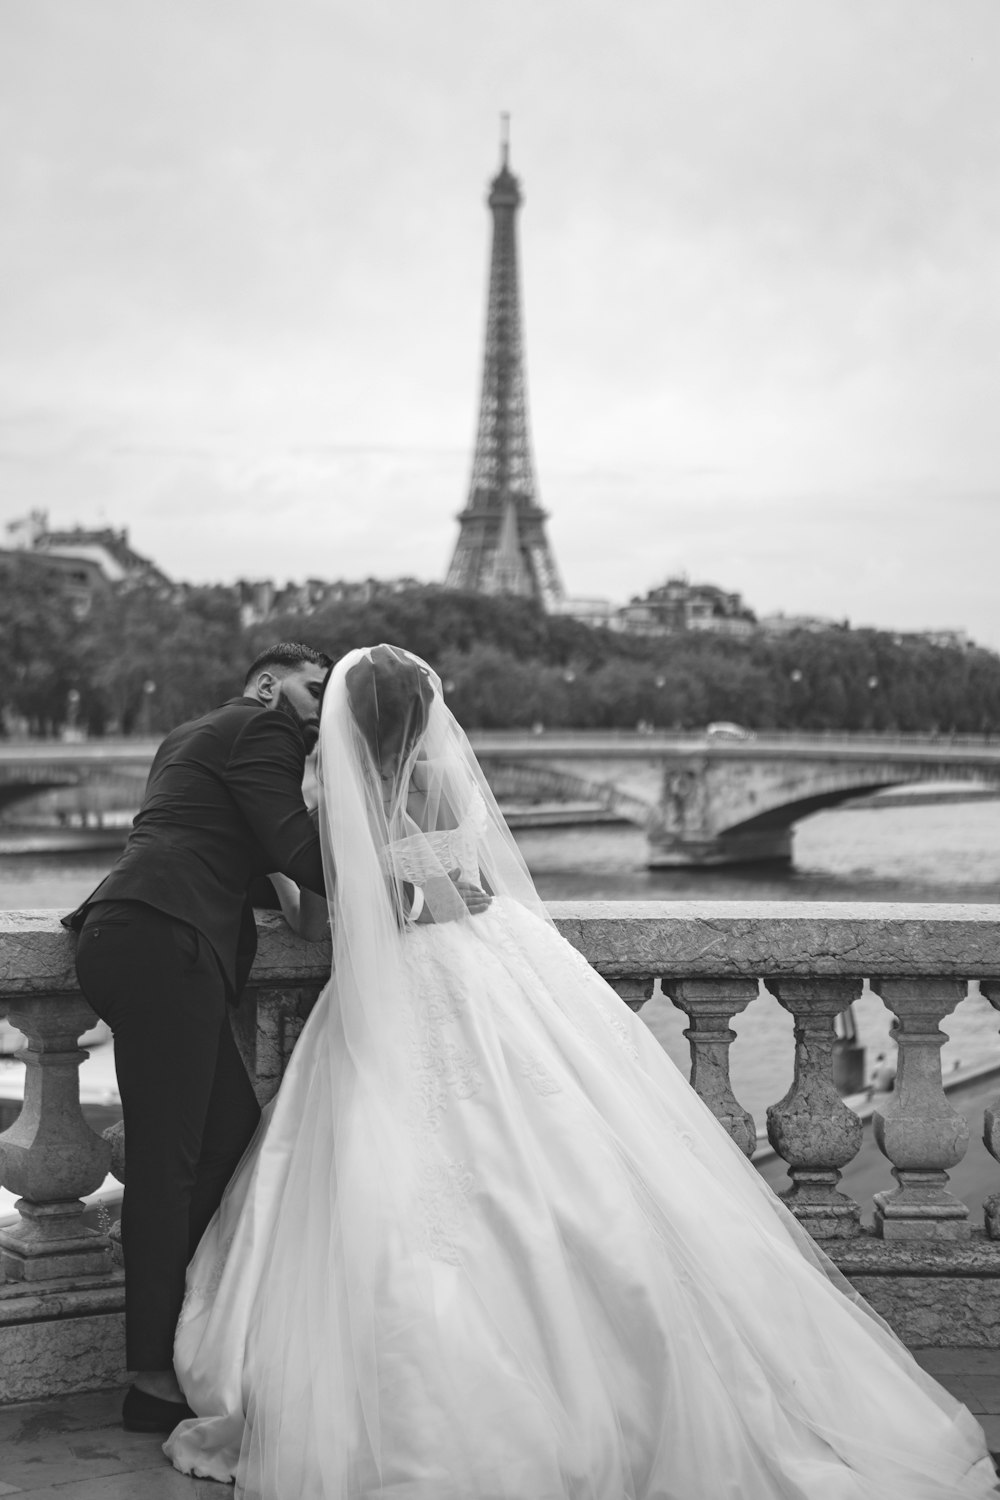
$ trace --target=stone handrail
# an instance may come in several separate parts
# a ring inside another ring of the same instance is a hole
[[[549,907],[560,931],[610,981],[625,1002],[638,1011],[659,981],[666,996],[687,1015],[693,1085],[747,1155],[755,1149],[754,1123],[734,1095],[728,1069],[732,1019],[765,987],[794,1019],[795,1075],[787,1094],[767,1109],[768,1140],[790,1169],[785,1203],[865,1291],[886,1271],[920,1265],[920,1276],[954,1275],[964,1267],[995,1289],[1000,1272],[1000,1193],[986,1206],[985,1229],[973,1229],[967,1207],[948,1190],[949,1173],[964,1154],[970,1133],[941,1086],[941,1022],[961,1000],[971,979],[1000,1010],[1000,906],[708,902],[704,903],[558,903]],[[72,939],[49,911],[0,914],[0,1011],[28,1038],[25,1102],[17,1122],[0,1137],[0,1184],[19,1194],[19,1223],[0,1230],[0,1270],[8,1292],[19,1283],[26,1291],[107,1276],[108,1240],[84,1222],[82,1198],[100,1186],[110,1166],[110,1143],[91,1132],[79,1109],[77,1038],[93,1019],[75,984]],[[834,1018],[858,997],[865,979],[893,1014],[898,1053],[897,1087],[874,1117],[875,1138],[892,1167],[896,1188],[876,1195],[873,1231],[861,1227],[861,1207],[838,1188],[843,1170],[861,1148],[862,1124],[833,1085]],[[275,1092],[300,1028],[329,972],[329,946],[299,941],[275,914],[265,914],[250,990],[234,1016],[235,1033],[262,1102]],[[984,1115],[985,1146],[1000,1159],[1000,1098]],[[1000,1309],[985,1340],[1000,1342]]]

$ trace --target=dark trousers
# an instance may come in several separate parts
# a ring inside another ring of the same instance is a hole
[[[116,1068],[124,1118],[127,1181],[123,1197],[122,1234],[125,1268],[127,1367],[132,1370],[171,1369],[174,1332],[184,1293],[185,1269],[257,1125],[260,1111],[230,1028],[223,975],[211,946],[196,929],[136,901],[99,902],[89,911],[79,936],[76,965],[80,986],[90,1005],[113,1030]]]

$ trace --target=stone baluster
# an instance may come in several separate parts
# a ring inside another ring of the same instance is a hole
[[[17,1120],[0,1138],[0,1185],[20,1195],[17,1204],[21,1223],[0,1231],[0,1272],[5,1280],[32,1282],[104,1274],[112,1267],[107,1237],[84,1225],[82,1196],[98,1189],[108,1173],[110,1146],[87,1126],[80,1109],[78,1068],[87,1053],[77,1045],[79,1036],[94,1023],[93,1011],[80,996],[36,996],[10,1002],[9,1019],[28,1039],[21,1055],[26,1065],[24,1101]]]
[[[781,1195],[783,1202],[815,1237],[842,1239],[860,1234],[860,1205],[837,1188],[844,1168],[860,1150],[863,1132],[861,1119],[843,1103],[833,1081],[835,1020],[860,994],[863,980],[840,976],[768,979],[768,988],[794,1019],[795,1056],[793,1082],[785,1097],[767,1109],[767,1133],[772,1146],[789,1167],[791,1186]]]
[[[652,997],[655,980],[655,976],[615,976],[607,980],[618,995],[633,1012],[638,1012],[645,1003]]]
[[[753,1118],[737,1101],[731,1087],[729,1050],[736,1035],[729,1022],[757,997],[758,987],[756,979],[680,979],[662,978],[662,987],[675,1006],[688,1016],[690,1024],[684,1031],[691,1053],[690,1083],[748,1157],[753,1154],[756,1144],[756,1128]]]
[[[983,1140],[987,1151],[1000,1162],[1000,1096],[985,1110],[984,1119]],[[987,1198],[984,1203],[984,1215],[986,1232],[990,1239],[1000,1239],[1000,1192]],[[980,990],[995,1010],[1000,1010],[1000,979],[980,981]]]
[[[871,983],[895,1018],[892,1029],[899,1048],[894,1093],[884,1109],[873,1114],[874,1132],[878,1146],[891,1163],[898,1187],[875,1195],[875,1228],[884,1239],[960,1239],[969,1236],[968,1207],[948,1191],[949,1170],[964,1157],[970,1137],[968,1122],[950,1105],[942,1086],[940,1050],[946,1038],[938,1025],[965,997],[966,983],[952,978],[872,978]]]

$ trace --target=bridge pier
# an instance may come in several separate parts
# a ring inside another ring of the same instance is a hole
[[[647,868],[710,867],[726,865],[757,864],[767,862],[789,864],[792,857],[792,831],[790,827],[775,827],[738,833],[723,833],[701,837],[684,836],[657,829],[649,833]]]

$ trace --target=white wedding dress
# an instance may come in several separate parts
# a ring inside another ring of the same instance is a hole
[[[331,861],[340,856],[333,909],[335,972],[308,1019],[281,1086],[192,1263],[174,1352],[182,1387],[198,1417],[177,1427],[164,1449],[181,1471],[228,1480],[249,1500],[951,1500],[997,1493],[978,1423],[928,1376],[844,1281],[761,1180],[648,1031],[548,921],[528,885],[519,892],[494,806],[478,781],[449,780],[453,827],[420,829],[391,813],[360,858],[356,892],[337,816],[363,840],[359,806],[374,819],[361,779],[344,794],[342,758],[359,755],[339,666],[324,704],[323,750]],[[486,913],[422,926],[398,921],[385,900],[386,879],[433,888],[434,872],[458,870],[500,892]],[[429,727],[449,731],[425,763],[439,767],[464,742],[436,692]],[[391,919],[371,927],[364,904],[382,901]]]

